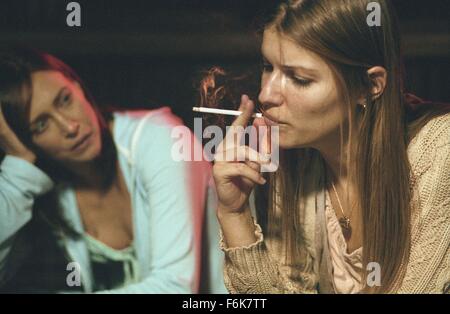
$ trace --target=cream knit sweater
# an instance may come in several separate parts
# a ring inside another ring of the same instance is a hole
[[[412,220],[412,235],[409,261],[406,267],[403,281],[397,283],[397,293],[450,293],[450,113],[433,119],[425,125],[409,144],[408,151],[412,173],[411,187],[413,191],[413,201],[415,209]],[[311,267],[288,265],[283,263],[284,250],[279,239],[271,239],[263,236],[260,226],[255,222],[255,233],[258,240],[253,244],[247,247],[233,248],[227,248],[223,240],[220,245],[225,254],[225,283],[230,293],[317,293],[318,274],[313,272]]]

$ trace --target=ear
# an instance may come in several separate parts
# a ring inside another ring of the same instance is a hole
[[[385,89],[387,80],[387,72],[385,68],[380,66],[374,66],[367,71],[367,73],[372,84],[371,91],[373,101],[375,99],[376,99],[381,96]]]
[[[371,88],[372,100],[374,100],[381,96],[381,95],[384,91],[386,85],[387,77],[387,73],[386,69],[380,66],[374,66],[367,71],[367,74],[371,83]],[[363,95],[357,100],[359,105],[360,104],[364,105],[366,103],[366,99],[364,95]]]

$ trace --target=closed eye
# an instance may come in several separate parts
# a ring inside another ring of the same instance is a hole
[[[302,87],[308,87],[313,81],[313,80],[302,77],[299,77],[295,72],[290,70],[286,70],[286,74],[295,85]]]
[[[294,83],[295,84],[301,87],[308,87],[312,82],[311,80],[303,79],[304,78],[299,78],[295,76],[291,76],[291,78]]]
[[[272,72],[273,70],[273,66],[271,64],[263,63],[262,68],[264,73],[265,72]]]
[[[271,72],[273,71],[273,67],[272,64],[270,64],[264,57],[261,64],[262,70],[264,72]]]

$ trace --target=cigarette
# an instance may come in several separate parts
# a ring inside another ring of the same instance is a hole
[[[242,114],[242,112],[240,111],[234,110],[218,109],[203,107],[193,107],[192,110],[196,112],[208,113],[217,114],[227,115],[238,116]],[[254,118],[261,118],[264,116],[260,113],[255,113],[251,115]]]

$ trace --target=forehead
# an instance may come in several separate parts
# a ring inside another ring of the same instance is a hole
[[[62,87],[67,86],[70,82],[62,73],[55,71],[36,71],[31,74],[32,90],[32,94],[30,112],[30,118],[31,120],[38,114],[43,110],[52,104],[55,97],[58,93]]]
[[[267,29],[264,31],[262,47],[262,53],[271,63],[276,64],[298,66],[314,69],[320,71],[327,71],[329,67],[321,57],[315,53],[302,47],[286,36],[277,32],[273,27]]]
[[[33,90],[39,93],[42,92],[46,92],[54,88],[60,87],[68,83],[69,81],[61,72],[55,71],[49,70],[51,71],[36,71],[31,74],[31,78]]]

